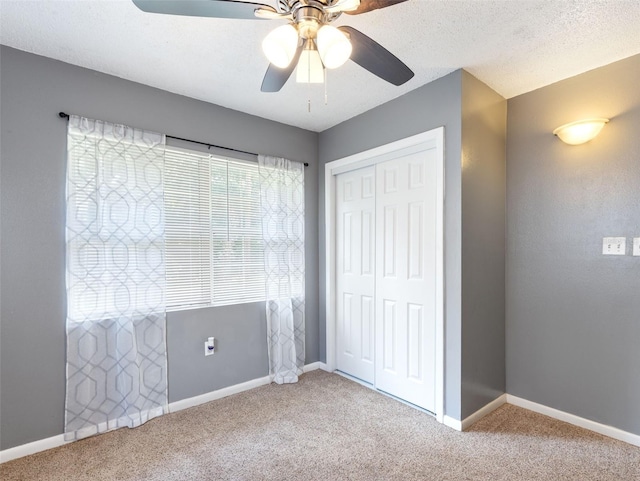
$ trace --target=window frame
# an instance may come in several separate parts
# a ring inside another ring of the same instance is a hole
[[[166,275],[166,308],[167,312],[175,312],[195,309],[247,304],[266,301],[266,279],[265,275],[263,249],[260,255],[259,281],[262,285],[261,290],[258,294],[244,299],[231,299],[227,298],[217,302],[216,289],[214,272],[216,251],[215,246],[216,240],[212,216],[212,210],[214,206],[212,175],[213,166],[212,162],[216,161],[226,163],[227,167],[226,179],[228,184],[229,180],[228,166],[236,165],[254,170],[258,181],[257,196],[254,200],[258,210],[257,217],[261,218],[260,202],[259,167],[258,162],[240,158],[173,145],[165,145],[165,152],[174,152],[179,155],[193,156],[199,159],[210,162],[207,167],[209,177],[207,181],[208,189],[208,234],[209,246],[208,250],[209,264],[208,268],[209,280],[208,297],[207,302],[189,304],[185,303],[177,304],[170,304],[169,299],[170,282],[169,275]],[[169,223],[167,206],[165,203],[165,265],[169,268],[169,252],[166,231]],[[164,181],[165,197],[171,188],[167,189],[167,181],[169,169],[167,168],[168,156],[165,154],[165,177]],[[236,238],[241,240],[243,244],[257,240],[255,234],[251,236],[240,236]],[[230,228],[229,219],[231,219],[227,208],[226,224],[228,229]],[[258,238],[262,243],[262,225],[258,229],[259,234]],[[227,190],[227,199],[229,199],[229,190]]]

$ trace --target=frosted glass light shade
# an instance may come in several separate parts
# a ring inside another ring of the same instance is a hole
[[[296,75],[296,81],[299,83],[324,83],[324,74],[323,65],[317,50],[312,48],[305,48],[302,52],[298,63]]]
[[[597,136],[609,119],[603,118],[594,118],[590,119],[586,119],[573,122],[560,126],[553,131],[553,134],[559,137],[564,142],[570,145],[579,145],[588,142]]]
[[[324,9],[326,13],[345,12],[357,10],[360,5],[360,0],[340,0],[336,2],[329,6]]]
[[[352,47],[351,43],[344,33],[335,27],[328,25],[324,25],[319,30],[317,34],[317,41],[318,51],[325,67],[331,69],[339,67],[345,63],[349,58],[352,51]]]
[[[344,1],[340,2],[340,7],[341,11],[350,11],[357,10],[360,4],[360,0],[342,0]]]
[[[263,52],[271,63],[277,67],[282,68],[286,68],[291,62],[296,52],[298,41],[298,34],[296,29],[290,23],[279,27],[270,32],[265,38],[262,43]]]

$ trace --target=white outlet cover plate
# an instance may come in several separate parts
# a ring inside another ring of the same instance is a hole
[[[604,237],[603,240],[603,255],[626,255],[626,237]]]
[[[637,237],[633,239],[633,256],[640,256],[640,237]]]

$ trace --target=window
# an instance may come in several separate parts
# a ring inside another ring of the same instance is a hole
[[[165,165],[165,238],[166,260],[167,304],[168,311],[192,307],[216,306],[265,300],[265,284],[258,165],[195,152],[182,150],[173,147],[166,150]]]

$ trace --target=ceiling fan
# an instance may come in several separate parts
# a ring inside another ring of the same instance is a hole
[[[379,44],[353,27],[346,26],[334,27],[329,25],[343,13],[355,15],[401,3],[407,0],[276,0],[276,8],[265,4],[233,0],[133,0],[134,4],[143,12],[188,16],[240,19],[284,20],[288,22],[269,33],[262,43],[263,50],[270,62],[261,87],[262,92],[278,92],[288,80],[294,69],[298,67],[296,77],[298,82],[319,83],[324,82],[324,69],[337,68],[350,59],[373,74],[397,86],[402,85],[413,77],[414,73],[399,59]]]

